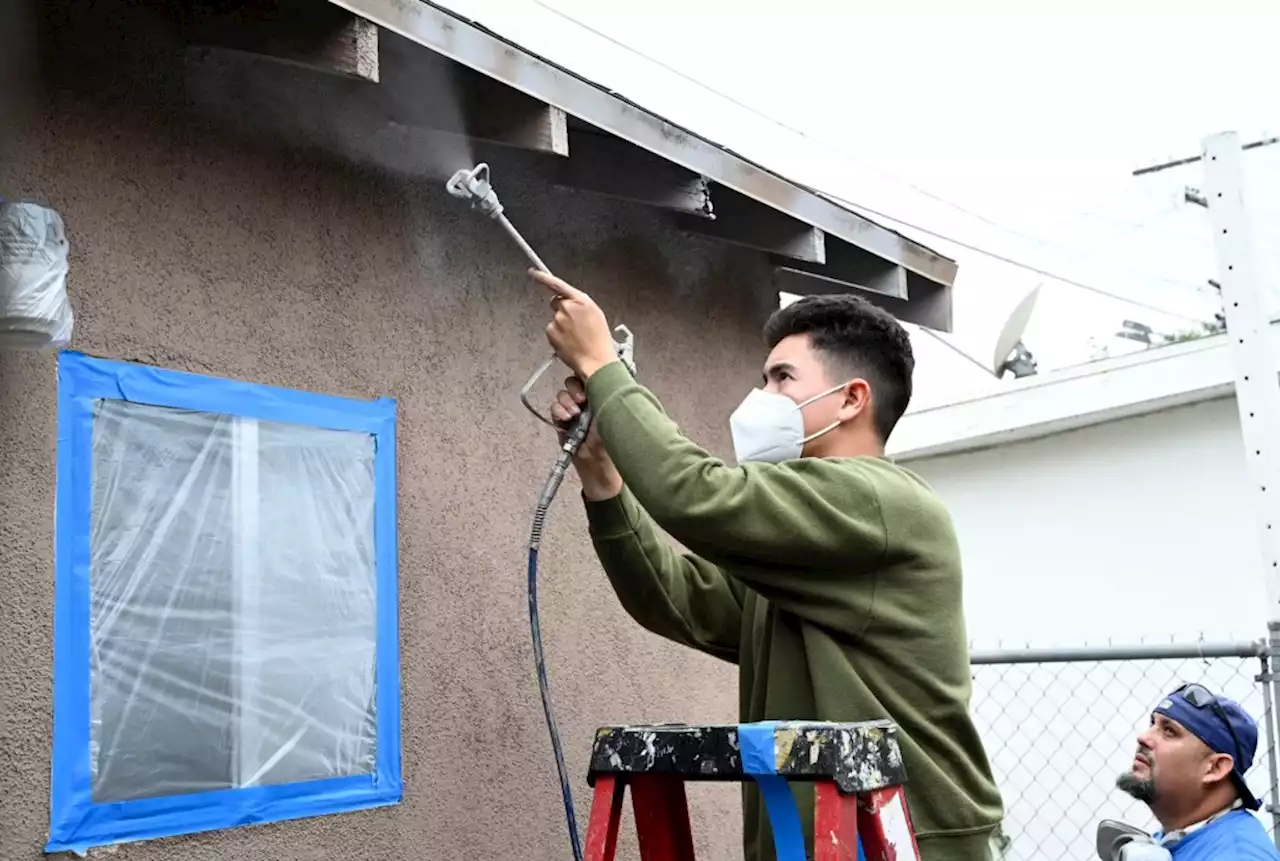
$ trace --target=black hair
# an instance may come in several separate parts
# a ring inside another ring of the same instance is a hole
[[[907,408],[911,397],[914,357],[908,333],[891,314],[854,294],[808,296],[774,312],[764,326],[764,337],[770,350],[788,336],[807,334],[815,351],[835,362],[833,377],[846,373],[866,378],[872,389],[873,420],[881,441],[885,442]]]

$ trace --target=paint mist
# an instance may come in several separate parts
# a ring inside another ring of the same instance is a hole
[[[472,166],[474,158],[470,140],[465,134],[465,108],[462,94],[464,69],[432,51],[387,31],[379,32],[379,82],[365,81],[235,52],[188,50],[184,70],[184,94],[190,107],[213,124],[259,140],[318,151],[352,163],[384,169],[403,176],[443,181],[459,168]]]

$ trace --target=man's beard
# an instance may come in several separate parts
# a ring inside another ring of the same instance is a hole
[[[1140,748],[1138,752],[1148,763],[1148,777],[1140,778],[1131,771],[1119,775],[1116,780],[1117,787],[1139,801],[1149,804],[1153,801],[1155,793],[1155,783],[1154,766],[1148,750]]]
[[[1118,775],[1116,782],[1116,786],[1137,800],[1148,804],[1154,799],[1155,787],[1154,779],[1150,777],[1144,778],[1139,778],[1131,772]]]

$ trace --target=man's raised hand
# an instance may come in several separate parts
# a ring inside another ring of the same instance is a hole
[[[604,313],[590,296],[557,277],[531,268],[530,275],[552,293],[553,318],[546,328],[548,340],[559,358],[582,380],[587,380],[602,367],[618,360],[611,331]]]

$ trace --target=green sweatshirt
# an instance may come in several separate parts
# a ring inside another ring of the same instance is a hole
[[[624,608],[641,625],[659,635],[739,665],[741,723],[779,719],[849,721],[889,718],[898,725],[908,779],[906,792],[923,861],[971,861],[988,858],[989,837],[1002,818],[1002,801],[969,709],[971,678],[962,601],[961,563],[952,521],[940,500],[919,477],[883,458],[804,459],[730,467],[684,437],[654,396],[616,362],[592,375],[586,387],[600,433],[627,489],[613,499],[586,504],[595,549]],[[771,861],[775,857],[767,815],[757,788],[743,783],[745,847],[747,861]],[[812,858],[813,786],[792,784]],[[659,531],[659,526],[690,551],[678,553]]]

